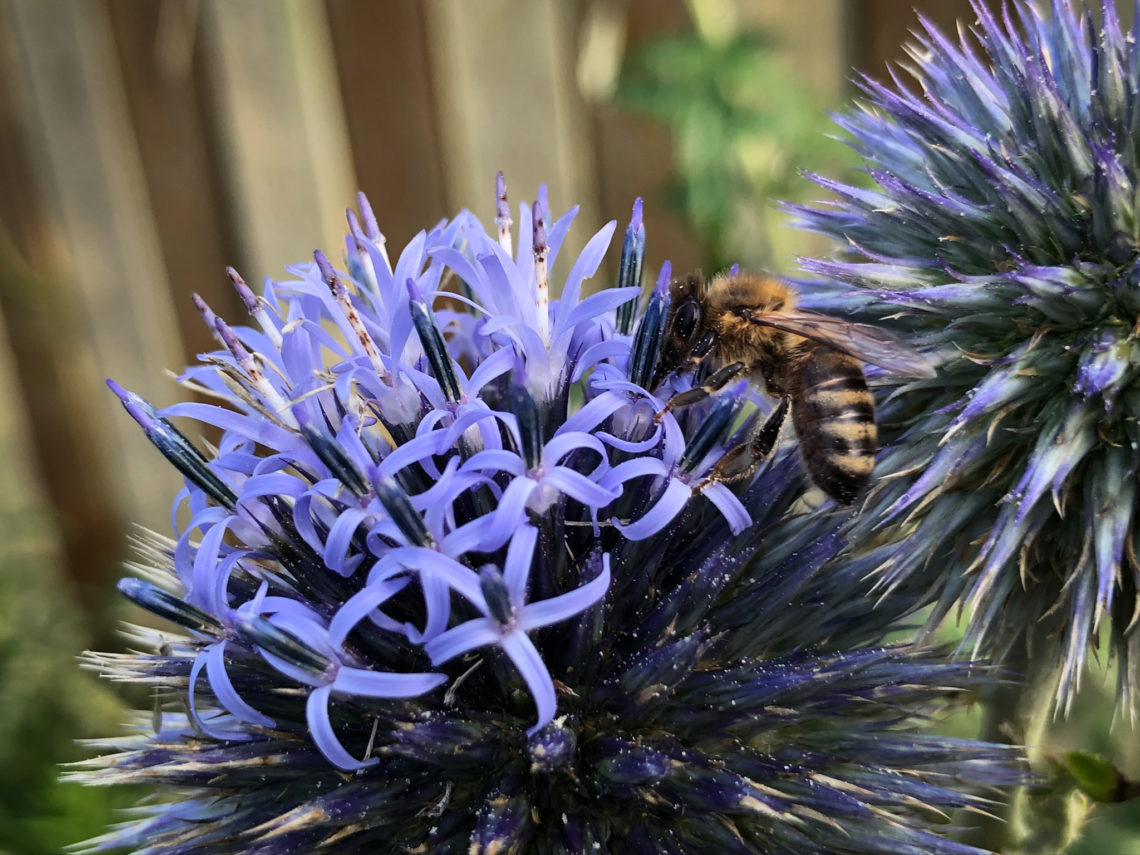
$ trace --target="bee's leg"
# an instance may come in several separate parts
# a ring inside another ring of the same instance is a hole
[[[701,385],[672,396],[665,404],[662,410],[656,414],[655,419],[659,423],[666,413],[675,408],[688,406],[703,400],[746,372],[745,363],[737,361],[726,365],[719,369],[707,378]]]
[[[697,491],[711,483],[727,483],[750,476],[762,460],[770,454],[775,445],[789,410],[789,397],[783,397],[756,433],[747,441],[729,450],[697,487]]]

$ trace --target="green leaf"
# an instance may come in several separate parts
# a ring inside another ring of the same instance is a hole
[[[1060,761],[1060,765],[1074,781],[1077,788],[1095,802],[1106,803],[1122,801],[1128,788],[1128,781],[1112,762],[1092,752],[1080,751],[1071,751],[1064,754]]]

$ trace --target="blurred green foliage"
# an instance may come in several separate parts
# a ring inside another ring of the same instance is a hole
[[[117,732],[122,715],[119,705],[99,681],[80,671],[74,658],[83,645],[84,634],[80,614],[61,575],[56,558],[54,525],[37,510],[5,503],[0,512],[0,769],[0,852],[15,855],[56,855],[67,845],[102,832],[116,807],[127,807],[136,794],[82,787],[58,782],[60,764],[84,756],[75,739]]]
[[[826,100],[803,82],[776,40],[764,33],[740,31],[725,38],[708,38],[696,32],[653,41],[626,56],[615,93],[617,105],[648,116],[669,126],[675,144],[675,172],[666,199],[693,228],[700,244],[703,268],[718,271],[736,262],[748,267],[773,268],[771,224],[773,202],[815,198],[820,191],[800,176],[802,170],[818,171],[850,180],[854,155],[827,135],[835,130],[828,117]]]

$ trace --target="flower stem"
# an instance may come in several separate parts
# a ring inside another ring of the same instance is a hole
[[[988,686],[982,694],[983,715],[978,738],[998,743],[1024,745],[1031,768],[1036,772],[1048,774],[1047,755],[1058,687],[1062,671],[1060,663],[1045,653],[1050,649],[1046,629],[1039,624],[1025,629],[1001,662],[1017,681]],[[1022,788],[1014,792],[1002,815],[1000,809],[993,816],[973,817],[967,820],[973,828],[964,835],[964,842],[1007,855],[1051,855],[1062,852],[1079,836],[1087,811],[1087,802],[1079,792],[1070,788],[1056,789],[1049,780],[1042,786]]]

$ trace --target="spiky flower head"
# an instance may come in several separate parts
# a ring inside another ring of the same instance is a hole
[[[976,24],[950,39],[928,22],[909,51],[912,88],[892,70],[893,87],[863,78],[864,104],[839,119],[878,187],[866,190],[814,177],[840,199],[815,210],[799,209],[801,224],[845,242],[840,258],[805,262],[806,268],[842,286],[821,287],[804,301],[818,308],[893,324],[943,361],[938,379],[915,383],[885,406],[881,421],[893,442],[879,464],[881,487],[867,503],[866,527],[896,522],[906,534],[906,549],[875,567],[884,586],[930,586],[939,617],[962,598],[972,609],[968,638],[980,648],[1021,659],[1023,639],[1037,637],[1033,656],[1062,666],[1058,698],[1066,704],[1075,692],[1087,651],[1105,628],[1120,662],[1119,707],[1135,712],[1140,701],[1140,632],[1137,632],[1136,491],[1140,444],[1140,338],[1140,206],[1140,31],[1123,33],[1112,2],[1103,4],[1101,29],[1066,1],[1054,0],[1047,11],[1024,0],[1013,0],[998,17],[975,1]]]
[[[551,221],[544,201],[520,208],[517,252],[501,176],[494,238],[467,212],[415,237],[393,265],[364,198],[347,242],[347,270],[338,270],[320,253],[256,297],[235,274],[254,324],[231,327],[198,301],[221,346],[183,379],[218,403],[181,403],[162,410],[111,384],[151,440],[186,476],[175,540],[145,536],[138,575],[119,584],[131,600],[181,626],[181,633],[133,628],[140,654],[89,654],[89,663],[113,678],[152,686],[158,706],[75,774],[91,784],[142,783],[173,798],[140,806],[136,817],[83,851],[125,846],[140,853],[708,853],[977,853],[950,839],[936,812],[985,805],[982,790],[1020,780],[1013,750],[923,733],[919,719],[947,699],[945,686],[970,684],[969,668],[914,649],[876,646],[893,610],[867,616],[854,575],[815,576],[820,565],[843,549],[838,519],[788,512],[801,490],[797,457],[786,453],[749,480],[727,485],[706,476],[762,413],[747,383],[694,408],[663,413],[663,389],[649,391],[668,305],[668,264],[644,308],[637,306],[645,240],[639,201],[625,239],[619,286],[582,297],[610,242],[612,222],[585,244],[553,301],[548,281],[575,211]],[[172,424],[172,418],[190,418],[221,429],[221,440],[206,455]]]

